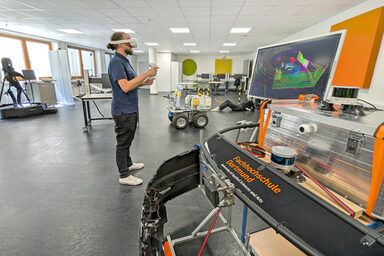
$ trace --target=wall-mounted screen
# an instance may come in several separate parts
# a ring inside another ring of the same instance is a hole
[[[322,36],[314,37],[298,41],[259,48],[257,54],[254,67],[251,84],[248,95],[252,97],[275,99],[296,99],[303,94],[314,94],[323,99],[330,84],[341,48],[344,37],[344,32],[338,32]]]

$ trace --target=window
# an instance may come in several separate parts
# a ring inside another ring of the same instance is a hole
[[[27,41],[26,43],[29,59],[30,68],[34,71],[37,78],[44,77],[50,77],[52,76],[51,72],[49,56],[50,45],[47,43],[42,43],[31,41]]]
[[[82,48],[81,53],[83,68],[83,70],[88,70],[89,72],[89,76],[95,76],[95,70],[94,59],[94,55],[93,51],[83,50]]]
[[[68,55],[70,67],[71,75],[73,77],[80,77],[82,76],[81,63],[79,51],[80,50],[72,48],[68,48]]]
[[[82,48],[72,47],[68,47],[68,53],[70,65],[71,75],[73,77],[83,77],[84,75],[84,70],[89,70],[89,76],[96,76],[95,56],[95,52],[92,50]]]
[[[50,63],[49,58],[48,51],[51,50],[51,43],[49,42],[32,39],[24,38],[22,37],[4,34],[0,34],[0,59],[6,57],[11,59],[14,68],[17,72],[21,73],[23,69],[29,70],[33,69],[35,72],[37,78],[44,77],[51,77]]]
[[[12,38],[4,37],[0,36],[0,59],[3,58],[10,58],[12,62],[14,68],[17,72],[21,73],[23,69],[27,69],[26,68],[23,52],[22,40],[14,38]],[[1,71],[2,69],[2,64],[1,66]]]

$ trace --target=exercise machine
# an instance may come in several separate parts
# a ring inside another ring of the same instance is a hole
[[[1,62],[3,67],[4,76],[0,92],[0,103],[5,89],[5,82],[8,81],[8,90],[4,93],[11,97],[13,103],[9,104],[4,104],[0,106],[0,114],[3,119],[12,118],[21,118],[33,116],[38,115],[56,113],[57,109],[53,107],[48,107],[43,103],[36,103],[31,101],[23,88],[19,83],[18,79],[24,79],[24,76],[20,73],[16,72],[13,67],[11,59],[7,58],[2,58]],[[27,100],[27,102],[22,102],[22,98],[23,94]],[[16,88],[16,97],[12,89],[12,88]]]

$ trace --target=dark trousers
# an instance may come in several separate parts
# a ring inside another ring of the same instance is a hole
[[[238,104],[235,104],[228,100],[227,100],[221,104],[220,104],[219,108],[221,112],[224,108],[230,107],[232,111],[244,111],[243,106]]]
[[[129,176],[129,172],[128,168],[133,164],[132,160],[130,156],[130,147],[134,137],[137,125],[137,121],[138,117],[137,113],[133,113],[131,114],[123,114],[120,116],[113,116],[115,123],[115,130],[117,143],[116,150],[116,161],[119,173],[120,173],[120,178],[124,178]]]

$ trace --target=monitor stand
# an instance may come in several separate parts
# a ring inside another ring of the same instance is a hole
[[[364,116],[365,114],[365,112],[363,110],[363,106],[361,105],[352,105],[344,104],[342,105],[341,106],[341,112],[346,114],[350,114],[356,116]]]

